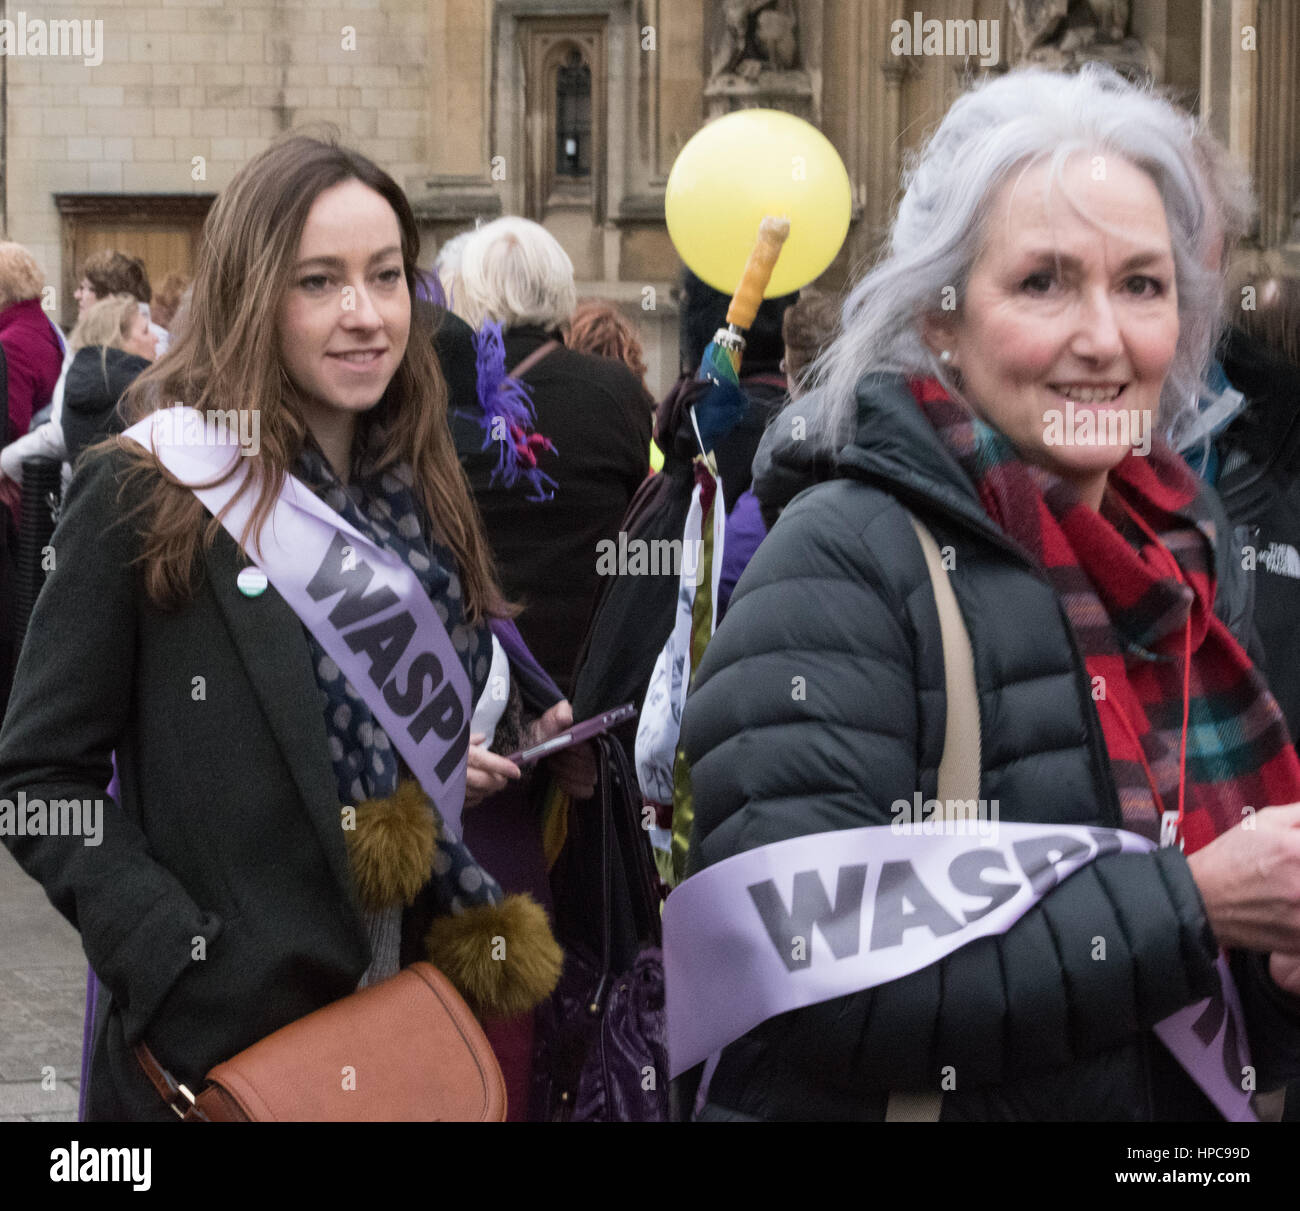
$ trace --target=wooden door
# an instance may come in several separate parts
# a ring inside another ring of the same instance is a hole
[[[62,296],[59,301],[60,321],[70,329],[77,319],[77,303],[73,296],[80,279],[81,266],[91,254],[110,248],[143,259],[151,285],[156,288],[171,271],[193,278],[203,221],[214,197],[210,196],[112,196],[62,195],[55,198],[63,218]]]

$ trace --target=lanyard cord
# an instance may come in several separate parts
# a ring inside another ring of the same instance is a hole
[[[1190,707],[1191,615],[1191,603],[1189,603],[1189,615],[1184,627],[1183,688],[1182,717],[1179,765],[1178,801],[1176,835],[1181,836],[1185,817],[1186,760]],[[1115,492],[1113,496],[1161,554],[1178,583],[1185,586],[1186,581],[1176,560],[1153,530],[1119,493]],[[1133,724],[1117,700],[1109,699],[1117,715],[1135,746],[1162,818],[1166,815],[1163,801]]]
[[[1156,803],[1157,808],[1162,818],[1165,813],[1164,802],[1136,731],[1125,710],[1115,698],[1109,696],[1106,700],[1112,708],[1117,718],[1133,743]]]

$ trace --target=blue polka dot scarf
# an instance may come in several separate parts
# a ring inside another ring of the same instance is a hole
[[[471,709],[486,684],[492,657],[491,634],[486,624],[475,626],[465,620],[461,584],[451,552],[431,538],[416,502],[411,467],[403,463],[379,466],[387,435],[381,424],[371,420],[356,447],[350,483],[342,484],[318,446],[309,438],[292,470],[295,476],[316,490],[326,504],[371,540],[400,556],[425,587],[471,680]],[[321,693],[323,715],[341,806],[389,796],[409,773],[390,740],[361,697],[312,634],[304,627]],[[465,844],[439,836],[431,876],[436,915],[460,912],[475,905],[500,902],[504,895],[498,883],[476,862]],[[401,905],[365,914],[374,958],[361,985],[385,979],[400,968]]]

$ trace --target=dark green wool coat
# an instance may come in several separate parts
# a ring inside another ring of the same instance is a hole
[[[103,843],[86,847],[80,838],[5,837],[9,849],[81,935],[87,957],[111,995],[96,1032],[88,1112],[95,1119],[174,1119],[139,1070],[128,1048],[142,1037],[176,1077],[196,1089],[210,1067],[295,1019],[353,991],[371,956],[353,889],[317,682],[302,625],[273,587],[250,599],[235,584],[245,559],[224,529],[202,560],[202,579],[193,601],[175,612],[162,613],[146,600],[138,564],[139,538],[121,516],[133,501],[118,502],[118,479],[126,457],[117,452],[95,459],[74,478],[53,543],[57,563],[36,604],[0,741],[0,797],[104,799]],[[403,961],[417,957],[422,923],[416,910],[404,922]],[[106,798],[114,750],[120,777],[120,803]]]

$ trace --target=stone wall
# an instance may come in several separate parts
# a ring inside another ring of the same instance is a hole
[[[31,17],[103,20],[103,62],[12,56],[6,59],[5,217],[8,235],[32,247],[53,283],[68,283],[67,251],[55,194],[215,194],[248,158],[284,129],[329,122],[403,183],[418,210],[430,260],[437,241],[480,218],[525,210],[527,170],[525,34],[572,19],[603,22],[604,130],[598,202],[588,217],[567,213],[557,217],[589,291],[634,301],[651,284],[661,300],[657,312],[635,314],[650,342],[657,377],[675,366],[675,320],[667,289],[679,270],[663,225],[663,189],[673,158],[720,98],[710,92],[710,39],[716,39],[718,0],[351,0],[347,5],[287,0],[30,0]],[[806,105],[844,158],[852,185],[855,217],[845,249],[820,284],[836,289],[875,254],[893,211],[903,163],[965,83],[985,71],[1003,71],[1021,57],[1011,0],[793,0],[800,18],[798,68],[814,87]],[[1130,30],[1149,51],[1160,80],[1191,106],[1199,105],[1260,180],[1262,244],[1299,254],[1297,219],[1300,100],[1295,69],[1300,23],[1293,0],[1135,0]],[[892,53],[890,23],[919,9],[928,17],[996,22],[1000,30],[998,62],[991,66],[951,57]],[[1243,53],[1235,44],[1244,21],[1259,25],[1259,50]]]
[[[103,23],[102,63],[91,67],[76,59],[10,56],[7,61],[6,199],[8,235],[31,246],[52,283],[62,279],[61,222],[52,197],[58,193],[219,193],[240,165],[282,131],[314,122],[329,122],[401,180],[425,171],[428,130],[427,4],[418,0],[350,0],[346,6],[326,7],[303,0],[143,0],[139,2],[41,0],[27,5],[30,18],[99,18]],[[21,5],[9,0],[10,19]]]

